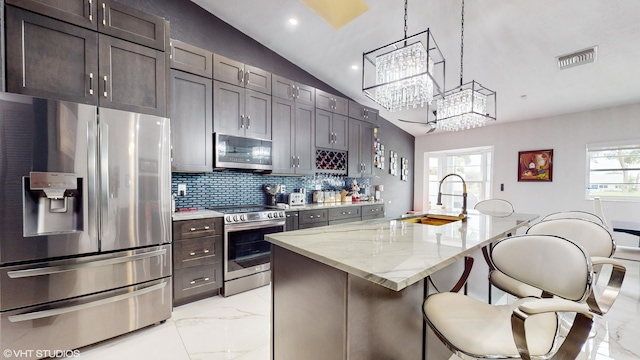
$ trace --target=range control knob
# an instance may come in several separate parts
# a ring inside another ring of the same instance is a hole
[[[269,217],[267,218],[273,218],[274,217],[274,213],[269,212],[267,216]]]
[[[240,220],[242,221],[246,221],[247,219],[245,214],[241,214],[243,215],[240,215]]]
[[[227,216],[226,219],[226,220],[228,223],[232,222],[232,217],[231,216]]]
[[[238,221],[239,220],[238,215],[234,215],[233,218],[234,221]]]
[[[279,213],[279,216],[283,218],[285,217],[285,213],[283,211]]]

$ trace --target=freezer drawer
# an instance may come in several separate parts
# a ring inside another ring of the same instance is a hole
[[[107,254],[55,261],[18,265],[9,267],[0,268],[0,311],[35,305],[108,290],[166,277],[171,275],[171,245],[164,245]]]
[[[37,358],[37,350],[71,350],[126,333],[167,319],[171,316],[172,305],[171,294],[171,277],[124,288],[65,301],[55,302],[50,304],[0,313],[0,349],[15,351],[22,351],[20,359]],[[24,356],[30,353],[32,357]]]

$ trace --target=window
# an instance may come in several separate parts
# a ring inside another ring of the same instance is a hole
[[[439,208],[441,205],[436,205],[440,180],[449,174],[454,173],[459,175],[465,180],[467,187],[467,209],[472,209],[477,202],[491,197],[492,147],[481,148],[459,149],[427,154],[428,168],[428,199],[430,208]],[[449,209],[462,207],[462,183],[458,177],[449,177],[444,183],[441,190],[443,194],[454,194],[442,196],[442,205]]]
[[[587,176],[586,197],[589,199],[596,197],[624,200],[631,200],[640,201],[640,140],[629,142],[587,144]]]

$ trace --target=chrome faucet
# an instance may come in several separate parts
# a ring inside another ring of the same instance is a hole
[[[463,193],[462,195],[452,194],[445,194],[443,195],[454,196],[461,196],[463,197],[462,214],[466,215],[467,213],[467,189],[465,180],[459,175],[454,173],[451,173],[442,178],[439,184],[439,188],[438,192],[437,201],[436,205],[442,205],[442,203],[441,199],[443,194],[441,191],[442,185],[445,180],[446,179],[451,176],[456,176],[460,178],[462,182],[463,186]]]

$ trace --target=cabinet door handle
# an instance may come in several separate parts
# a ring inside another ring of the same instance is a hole
[[[247,116],[247,124],[246,129],[250,129],[250,116],[251,115]]]
[[[105,98],[108,97],[107,87],[108,79],[106,75],[103,78],[104,88],[103,95]]]
[[[238,74],[238,79],[241,84],[245,83],[244,82],[244,70],[240,70]]]
[[[250,73],[251,75],[250,71],[246,71],[245,76],[246,74],[245,79],[245,85],[248,85],[250,82]]]
[[[295,93],[295,98],[298,99],[299,97],[299,86],[295,86],[294,84],[295,91],[296,95]]]
[[[106,4],[104,3],[102,3],[102,8],[103,12],[102,21],[103,26],[106,26]]]
[[[300,165],[300,158],[301,157],[297,156],[297,166],[299,169]]]
[[[209,226],[205,226],[201,228],[198,228],[194,227],[190,228],[190,230],[191,232],[201,230],[209,230],[210,228]]]
[[[93,73],[90,73],[89,76],[89,94],[92,95],[94,94],[93,87]]]
[[[210,252],[210,250],[209,249],[205,249],[201,251],[204,254],[206,254]],[[199,252],[194,251],[189,253],[190,256],[194,256]]]
[[[245,126],[244,124],[244,120],[245,116],[243,115],[241,115],[241,128],[245,129],[244,128]]]
[[[91,22],[92,21],[93,17],[92,0],[88,0],[89,8],[89,13],[88,18]]]
[[[291,163],[292,167],[295,168],[295,156],[292,156]]]
[[[198,282],[204,282],[209,281],[209,277],[201,277],[203,278],[198,278],[191,281],[190,284],[194,284]]]

